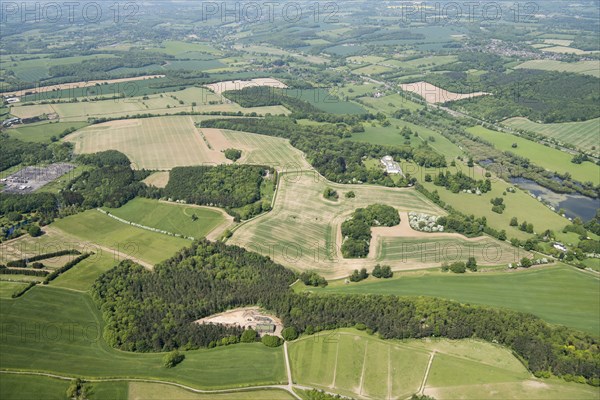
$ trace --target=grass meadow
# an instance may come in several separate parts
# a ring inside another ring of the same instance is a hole
[[[553,71],[575,73],[594,76],[600,79],[600,61],[597,60],[593,61],[581,61],[569,63],[553,60],[529,60],[515,67],[517,69],[530,69],[548,71]]]
[[[465,303],[478,304],[511,309],[536,315],[550,323],[565,325],[597,336],[600,335],[600,322],[588,316],[600,314],[600,281],[598,277],[561,264],[539,268],[509,272],[482,272],[463,274],[442,273],[437,271],[416,272],[397,275],[393,279],[382,280],[371,277],[365,281],[347,285],[340,281],[332,282],[327,288],[314,290],[320,294],[329,293],[391,294],[401,296],[423,296],[440,297]]]
[[[8,129],[6,132],[13,138],[28,142],[47,143],[51,142],[52,136],[57,137],[67,129],[71,128],[80,129],[88,125],[86,122],[53,122],[49,123],[32,124],[25,126],[20,126],[16,128]]]
[[[504,121],[503,124],[515,129],[521,129],[544,135],[545,136],[556,139],[564,143],[572,144],[581,150],[590,151],[592,146],[600,147],[598,141],[600,134],[600,119],[596,118],[591,120],[580,122],[545,124],[536,123],[521,117],[516,117]]]
[[[141,198],[136,198],[119,208],[105,208],[105,210],[120,218],[146,226],[198,239],[204,237],[210,232],[225,222],[225,217],[221,211],[205,207],[182,205],[171,203],[166,203],[156,200]],[[195,214],[198,219],[194,221],[191,216]]]
[[[572,155],[567,153],[532,141],[524,138],[509,134],[495,131],[479,126],[468,128],[467,131],[490,142],[498,149],[504,151],[509,151],[520,156],[528,158],[532,162],[539,166],[551,171],[556,171],[562,174],[569,172],[573,178],[582,182],[586,182],[591,181],[596,185],[600,184],[600,175],[598,172],[598,166],[591,162],[585,162],[581,164],[577,164],[571,163]],[[516,148],[511,147],[514,143],[518,144]]]

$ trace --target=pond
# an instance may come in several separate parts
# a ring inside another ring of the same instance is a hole
[[[600,208],[600,200],[591,198],[577,194],[563,194],[557,193],[538,184],[534,181],[524,178],[511,178],[511,182],[521,188],[528,191],[536,196],[540,196],[545,202],[550,204],[558,210],[562,208],[565,212],[566,216],[572,218],[579,217],[586,222],[592,219],[595,215],[598,208]]]

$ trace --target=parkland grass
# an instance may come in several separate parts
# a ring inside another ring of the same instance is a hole
[[[269,348],[259,343],[221,347],[209,350],[185,351],[186,359],[175,368],[165,369],[162,363],[163,353],[146,354],[122,352],[111,348],[106,344],[102,336],[104,324],[100,313],[88,294],[48,286],[42,287],[37,286],[18,299],[0,299],[4,326],[27,326],[27,334],[23,336],[20,329],[7,329],[0,345],[1,354],[0,368],[17,370],[45,372],[85,378],[146,378],[175,382],[201,389],[217,389],[276,383],[286,380],[282,348]]]
[[[573,178],[582,182],[592,182],[596,185],[600,184],[600,180],[599,167],[591,162],[585,162],[581,164],[575,164],[571,162],[572,155],[530,140],[510,134],[494,131],[488,129],[477,125],[476,127],[468,128],[467,131],[490,142],[498,149],[504,151],[509,151],[520,156],[527,158],[537,165],[551,171],[555,171],[563,174],[569,172]],[[516,148],[511,147],[514,143],[518,144]]]
[[[543,135],[558,140],[563,143],[571,144],[584,151],[593,151],[592,146],[600,147],[598,141],[600,134],[600,118],[592,119],[587,121],[579,122],[544,124],[537,123],[521,117],[516,117],[504,121],[503,124],[515,129],[521,129]]]
[[[565,325],[598,336],[600,332],[600,321],[588,317],[600,313],[600,287],[598,278],[561,264],[536,269],[513,272],[483,272],[464,274],[458,274],[435,272],[426,272],[403,274],[388,280],[369,279],[363,282],[346,285],[341,282],[335,282],[326,288],[317,290],[321,293],[335,293],[390,294],[401,296],[423,296],[440,297],[465,303],[478,304],[511,309],[536,315],[550,323]]]
[[[204,237],[210,232],[220,225],[224,223],[226,219],[221,211],[205,207],[190,206],[161,202],[156,200],[141,198],[136,198],[119,208],[106,208],[106,211],[113,215],[131,222],[177,234],[198,239]],[[193,219],[194,214],[198,219]]]

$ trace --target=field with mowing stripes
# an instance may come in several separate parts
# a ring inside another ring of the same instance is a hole
[[[565,382],[557,379],[541,380],[534,378],[508,349],[488,343],[471,340],[456,341],[444,340],[384,340],[353,329],[340,329],[301,338],[289,345],[293,379],[296,383],[314,386],[324,390],[334,391],[353,398],[404,399],[423,389],[425,394],[434,395],[436,399],[455,399],[465,389],[469,391],[469,398],[566,398],[593,399],[597,394],[596,389],[591,386]],[[505,388],[505,392],[496,392],[496,387]]]
[[[559,264],[522,271],[479,272],[471,274],[462,274],[442,273],[438,271],[423,271],[398,275],[392,279],[382,280],[371,277],[363,282],[346,285],[341,281],[332,282],[327,288],[314,290],[319,293],[351,293],[408,296],[432,296],[450,299],[466,303],[508,308],[536,315],[551,323],[561,324],[596,335],[600,334],[600,323],[588,316],[600,314],[600,293],[599,278],[563,265]]]
[[[150,199],[141,198],[137,198],[118,208],[106,208],[105,210],[120,218],[146,226],[198,239],[204,237],[227,220],[222,210],[190,205],[182,205],[174,203],[168,203]],[[196,215],[198,219],[192,221],[192,215]]]
[[[356,268],[368,266],[370,270],[375,261],[375,254],[369,254],[369,258],[365,259],[340,260],[341,254],[336,250],[341,244],[340,224],[357,208],[377,203],[392,205],[402,211],[418,211],[441,215],[443,211],[412,189],[387,188],[363,185],[343,185],[330,182],[312,172],[307,171],[300,174],[292,173],[282,174],[273,210],[267,214],[241,225],[235,232],[230,242],[271,257],[277,262],[292,268],[301,270],[314,269],[328,277],[343,277]],[[335,189],[339,195],[339,200],[334,202],[324,199],[322,193],[328,187]],[[391,265],[397,269],[423,267],[423,264],[404,263],[398,262]],[[344,197],[348,191],[354,191],[357,197],[350,199]]]
[[[590,151],[592,146],[599,147],[600,133],[600,120],[598,118],[582,122],[559,123],[551,124],[541,124],[533,122],[525,118],[517,117],[503,121],[503,124],[515,129],[521,129],[544,135],[558,140],[564,143],[572,144],[581,150]]]

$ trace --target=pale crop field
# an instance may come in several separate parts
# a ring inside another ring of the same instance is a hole
[[[302,152],[293,147],[287,139],[273,137],[251,133],[236,131],[213,129],[201,129],[213,149],[220,151],[230,148],[242,150],[242,156],[236,163],[251,164],[268,165],[276,168],[281,171],[293,171],[311,168],[304,156]]]
[[[564,143],[569,143],[574,145],[578,148],[582,150],[590,151],[592,146],[600,147],[600,118],[579,122],[544,124],[536,123],[521,117],[516,117],[504,121],[503,123],[511,128],[520,129],[537,133],[556,139]]]
[[[118,150],[127,155],[136,169],[150,169],[167,170],[177,166],[184,166],[199,165],[209,163],[222,163],[227,160],[220,151],[210,149],[189,116],[166,117],[113,121],[88,127],[66,137],[65,140],[75,143],[75,153],[92,153],[107,150]]]
[[[366,185],[346,185],[336,184],[326,180],[312,170],[299,173],[289,172],[281,175],[273,210],[265,215],[241,225],[235,232],[230,242],[265,255],[286,266],[299,270],[316,270],[329,278],[336,278],[346,277],[353,269],[367,267],[370,271],[376,262],[376,252],[371,250],[367,259],[343,259],[338,249],[342,241],[340,227],[342,222],[352,214],[356,208],[378,203],[393,206],[401,211],[416,211],[439,215],[445,214],[441,209],[412,189],[388,188]],[[430,267],[430,264],[408,263],[399,261],[389,263],[395,269],[409,269]],[[324,199],[323,192],[327,187],[335,189],[339,195],[339,199],[335,202]],[[389,232],[378,232],[380,236],[397,233],[391,228],[376,228],[393,230]],[[345,194],[350,191],[355,192],[355,198],[346,198]],[[375,246],[375,234],[370,246]]]
[[[489,93],[481,92],[476,92],[465,94],[451,92],[426,82],[421,81],[412,83],[401,84],[400,88],[404,91],[412,92],[420,96],[428,102],[436,104],[465,99],[469,99],[480,96],[489,95]]]
[[[515,69],[531,69],[549,71],[553,71],[577,73],[581,74],[594,76],[600,78],[600,61],[596,60],[592,61],[582,61],[570,63],[552,60],[529,60],[515,67]]]

